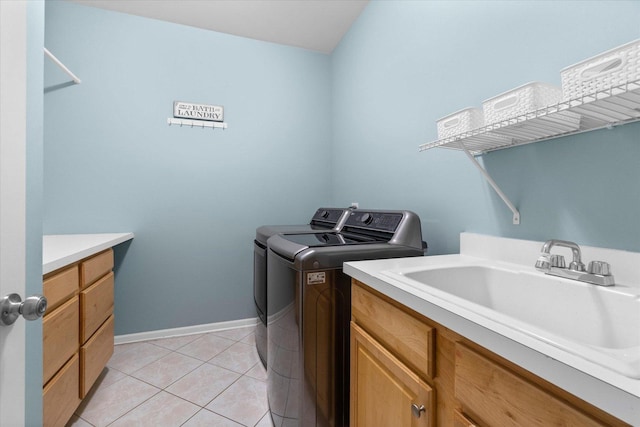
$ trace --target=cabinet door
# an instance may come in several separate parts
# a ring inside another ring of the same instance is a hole
[[[352,321],[351,326],[351,427],[409,427],[431,427],[435,418],[434,392],[419,376],[410,370],[380,344]]]
[[[568,426],[593,427],[606,425],[597,421],[502,366],[458,342],[456,346],[455,373],[455,396],[469,414],[484,425],[521,427],[522,426]]]

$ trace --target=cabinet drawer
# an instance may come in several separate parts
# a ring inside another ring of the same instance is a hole
[[[79,348],[79,335],[78,331],[79,319],[79,298],[76,296],[43,318],[43,384],[46,384],[49,380]]]
[[[571,425],[584,427],[589,426],[605,426],[580,411],[498,364],[481,355],[462,344],[457,343],[455,354],[455,396],[462,405],[463,410],[483,425],[502,426],[530,426]]]
[[[113,312],[114,296],[114,273],[112,272],[94,284],[80,292],[80,342],[84,344],[98,328]]]
[[[80,385],[80,397],[84,398],[106,365],[113,353],[114,347],[114,318],[112,314],[80,350],[80,364],[81,368]]]
[[[89,285],[113,269],[114,262],[112,249],[108,249],[84,261],[80,264],[81,288],[83,288]]]
[[[43,282],[43,293],[47,300],[47,314],[52,312],[58,306],[78,292],[79,280],[79,275],[78,266],[74,264],[74,266],[46,276]]]
[[[80,367],[79,358],[76,353],[63,367],[57,374],[43,389],[43,427],[61,427],[65,426],[80,403],[79,392],[79,377]]]
[[[424,323],[414,315],[400,309],[358,285],[354,284],[352,288],[352,316],[356,323],[389,349],[393,349],[395,355],[412,369],[420,374],[425,378],[432,378],[434,373],[434,343],[435,329]]]

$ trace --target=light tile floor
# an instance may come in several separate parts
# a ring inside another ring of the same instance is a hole
[[[238,427],[272,427],[266,396],[266,372],[258,357],[255,347],[254,327],[247,327],[224,331],[170,338],[115,346],[114,354],[89,394],[83,401],[67,427],[106,426],[194,427],[203,426]]]

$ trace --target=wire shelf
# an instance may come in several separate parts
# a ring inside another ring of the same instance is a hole
[[[456,135],[420,145],[418,151],[425,151],[434,148],[445,148],[459,150],[467,150],[476,156],[492,151],[569,135],[640,121],[640,79],[577,98],[544,107],[520,116]]]

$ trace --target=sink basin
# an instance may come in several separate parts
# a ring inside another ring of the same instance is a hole
[[[447,267],[415,268],[411,270],[387,270],[383,274],[491,320],[577,354],[631,378],[640,378],[640,296],[625,287],[617,286],[605,288],[543,274],[532,269],[528,271],[512,270],[482,265],[458,265]]]

